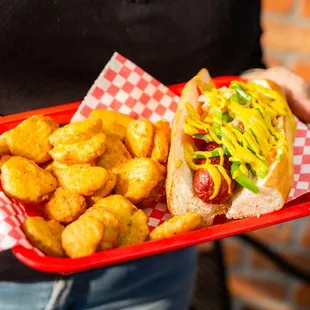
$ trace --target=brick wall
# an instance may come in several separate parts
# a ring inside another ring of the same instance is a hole
[[[234,298],[234,310],[301,310],[310,309],[310,286],[305,285],[282,273],[270,262],[235,238],[224,239],[225,251],[225,258],[229,266],[230,273],[229,282],[232,291],[238,297]],[[262,41],[264,49],[265,60],[268,66],[283,65],[291,68],[310,81],[310,0],[263,0],[263,9],[262,24],[264,32]],[[268,244],[289,260],[310,273],[310,219],[307,218],[252,232],[251,235]],[[279,304],[273,304],[271,300],[279,300]],[[255,300],[260,300],[257,304]]]
[[[263,13],[262,24],[264,32],[262,43],[263,43],[266,63],[270,66],[279,65],[284,65],[293,69],[301,75],[310,80],[310,0],[262,0],[263,4]]]

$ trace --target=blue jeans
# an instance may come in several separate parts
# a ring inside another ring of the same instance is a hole
[[[66,309],[70,310],[74,309],[112,310],[188,310],[194,281],[196,262],[196,248],[188,248],[177,251],[154,256],[107,268],[103,268],[59,278],[54,281],[28,282],[0,282],[0,310],[21,310]]]

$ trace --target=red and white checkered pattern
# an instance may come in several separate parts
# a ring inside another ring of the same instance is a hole
[[[95,109],[102,108],[118,111],[122,113],[127,114],[135,118],[143,118],[148,119],[153,123],[163,118],[170,122],[172,122],[177,105],[178,97],[165,86],[151,76],[133,63],[116,52],[103,70],[91,88],[71,121],[74,122],[88,117],[91,111]]]
[[[12,202],[9,198],[7,198],[3,192],[0,192],[0,207],[1,205],[0,212],[0,250],[5,250],[11,248],[16,245],[17,242],[25,247],[30,248],[31,246],[24,234],[21,228],[22,223],[26,217],[25,210],[21,204]]]
[[[136,118],[145,118],[155,122],[163,118],[171,123],[177,108],[178,97],[166,87],[133,63],[119,54],[115,53],[90,89],[84,100],[73,117],[71,121],[77,121],[88,117],[91,111],[98,108],[104,108],[118,111],[132,116]],[[22,205],[11,201],[0,191],[0,251],[10,248],[18,244],[22,244],[26,247],[31,247],[22,231],[20,227],[22,222],[26,215],[25,210]],[[310,190],[310,129],[304,124],[298,121],[298,127],[294,147],[294,186],[289,195],[288,201],[298,197]],[[167,207],[164,187],[161,187],[156,198],[148,208],[144,209],[145,213],[149,216],[149,226],[152,229],[162,223],[170,217]],[[36,249],[37,253],[43,254]]]
[[[309,191],[310,191],[310,131],[308,126],[298,121],[297,126],[296,137],[294,143],[294,185],[292,189],[289,194],[288,201],[298,197]]]

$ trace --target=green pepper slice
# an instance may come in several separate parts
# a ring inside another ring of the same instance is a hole
[[[239,170],[240,164],[240,162],[234,162],[231,167],[231,175],[233,176],[236,171],[238,171],[239,175],[235,180],[242,186],[247,189],[256,194],[259,193],[259,188],[245,175]]]
[[[235,90],[236,94],[233,95],[230,99],[242,105],[244,105],[248,102],[251,102],[252,98],[252,96],[245,91],[242,87],[242,86],[234,82],[232,82],[229,88]]]
[[[217,137],[220,139],[222,138],[222,132],[221,127],[222,127],[221,123],[215,122],[213,122],[212,127]]]
[[[207,138],[207,134],[194,134],[192,137],[195,139],[204,140],[205,141],[209,141],[208,136]]]
[[[209,152],[211,153],[210,159],[211,158],[216,157],[220,156],[220,155],[218,151],[219,150],[213,150]],[[206,157],[202,154],[194,154],[196,160],[197,159],[205,159],[208,157]]]
[[[225,145],[221,145],[224,151],[224,154],[229,157],[231,157],[231,155],[226,146]]]
[[[228,112],[224,112],[222,118],[223,121],[228,123],[232,121],[233,121],[233,119],[229,114]]]

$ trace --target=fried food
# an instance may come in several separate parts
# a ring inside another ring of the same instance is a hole
[[[1,166],[1,176],[2,188],[6,195],[21,202],[37,204],[49,197],[56,188],[57,186],[57,181],[53,175],[38,166],[34,161],[18,156],[13,156]]]
[[[117,175],[111,171],[107,171],[108,173],[108,180],[104,186],[104,187],[100,189],[94,193],[94,196],[97,196],[103,198],[111,194],[116,184],[117,179]]]
[[[200,215],[196,213],[185,213],[187,214],[183,214],[175,216],[156,227],[150,234],[150,240],[154,240],[171,237],[177,234],[188,232],[192,231],[196,229],[201,225],[202,221],[202,219]]]
[[[148,217],[142,210],[138,210],[131,216],[128,229],[125,234],[122,235],[119,242],[119,246],[126,246],[146,241],[150,233],[148,225]]]
[[[29,118],[25,120],[16,127],[7,132],[5,136],[10,152],[12,155],[24,157],[32,160],[39,164],[46,162],[51,159],[51,158],[48,152],[53,148],[49,141],[49,136],[59,127],[55,120],[50,117],[36,115]]]
[[[24,222],[22,226],[23,230],[28,238],[32,244],[43,252],[47,255],[58,257],[64,257],[65,255],[61,243],[61,235],[64,229],[64,227],[56,221],[46,221],[41,217],[28,217]]]
[[[151,158],[156,161],[163,164],[166,163],[169,151],[169,146],[164,132],[156,128],[155,129],[153,141],[153,147],[151,155]]]
[[[105,149],[105,145],[106,137],[104,133],[99,133],[92,136],[91,138],[74,143],[68,144],[57,144],[49,153],[54,160],[64,164],[81,164],[90,162],[94,160],[98,157],[103,153]]]
[[[155,123],[154,126],[157,129],[163,132],[165,136],[169,146],[170,146],[171,134],[171,128],[169,122],[163,119]]]
[[[8,133],[9,132],[6,132],[1,135],[0,136],[0,157],[4,156],[5,155],[10,155],[10,152],[9,147],[7,143],[6,137]]]
[[[163,185],[163,182],[159,182],[152,190],[149,195],[140,202],[137,205],[138,208],[143,209],[149,207],[155,200],[160,189]]]
[[[102,127],[103,131],[107,136],[111,136],[119,139],[123,141],[125,140],[126,130],[128,126],[128,125],[133,119],[133,118],[127,115],[114,111],[102,109],[96,109],[98,110],[93,110],[90,114],[90,119],[101,119],[102,123]]]
[[[1,168],[5,162],[6,162],[12,157],[9,155],[3,155],[0,160],[0,170]]]
[[[54,173],[57,179],[60,186],[69,191],[75,193],[86,196],[90,196],[100,189],[104,187],[108,180],[109,176],[108,172],[104,168],[100,167],[94,167],[87,164],[74,164],[76,165],[65,166],[54,169]]]
[[[52,174],[53,174],[54,165],[54,161],[50,161],[45,164],[40,167],[44,169],[47,171]]]
[[[52,230],[55,235],[60,236],[61,236],[62,233],[65,227],[62,225],[56,220],[52,219],[52,220],[47,221],[48,224]]]
[[[99,251],[113,248],[117,246],[120,233],[120,225],[119,221],[115,215],[109,211],[102,207],[97,207],[95,208],[89,208],[83,216],[87,216],[90,215],[95,217],[101,221],[104,225],[105,228],[104,235],[101,241],[98,246],[97,250],[99,250]]]
[[[99,201],[103,198],[102,197],[91,195],[92,196],[88,196],[87,195],[86,200],[88,207],[92,207],[93,206]]]
[[[84,257],[93,254],[96,250],[98,246],[104,235],[104,226],[100,220],[93,216],[82,216],[77,220],[68,225],[64,230],[61,237],[62,245],[64,250],[69,257],[74,258]]]
[[[155,162],[160,172],[160,181],[164,181],[166,177],[167,172],[167,168],[166,166],[161,164],[156,161]]]
[[[114,171],[112,172],[117,173],[119,168],[125,164],[128,160],[132,158],[132,157],[123,143],[118,138],[112,137],[107,137],[106,140],[105,149],[104,153],[100,156],[97,162],[97,165],[106,169],[109,170]]]
[[[134,120],[129,123],[126,133],[126,144],[127,148],[133,157],[148,157],[151,152],[153,141],[153,127],[152,123],[148,120]]]
[[[58,221],[64,224],[68,224],[74,221],[79,218],[79,216],[83,214],[86,210],[87,206],[85,198],[81,195],[71,192],[62,188],[57,188],[55,192],[52,195],[49,201],[44,205],[43,209],[44,215],[46,219],[53,219]]]
[[[49,140],[53,146],[61,144],[71,144],[82,141],[90,139],[92,136],[102,132],[102,122],[98,119],[87,119],[80,121],[71,123],[64,126],[58,129],[52,134],[50,135]]]
[[[129,160],[119,171],[118,178],[115,189],[115,193],[122,195],[132,202],[134,203],[138,203],[150,195],[150,193],[152,190],[158,183],[161,177],[159,169],[156,163],[151,159],[142,157]]]
[[[130,223],[130,219],[133,214],[138,210],[131,202],[122,196],[120,195],[112,195],[105,198],[99,200],[92,208],[103,208],[107,210],[116,216],[119,222],[120,226],[120,239],[126,233],[129,227]]]
[[[52,160],[52,161],[49,162],[41,166],[41,167],[55,176],[56,176],[58,170],[66,168],[71,165],[69,165],[60,163]],[[96,166],[95,163],[95,161],[91,161],[93,162],[84,163],[83,166],[89,166],[91,167]]]

